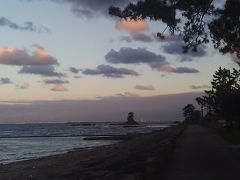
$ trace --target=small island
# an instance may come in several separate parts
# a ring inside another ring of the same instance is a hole
[[[134,119],[134,112],[130,112],[128,113],[127,122],[124,124],[131,125],[138,125],[138,124]]]
[[[138,124],[134,119],[134,112],[129,112],[128,115],[127,120],[124,124],[123,122],[123,127],[134,127],[139,126],[139,122]]]

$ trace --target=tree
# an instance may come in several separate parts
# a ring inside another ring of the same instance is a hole
[[[197,96],[196,101],[201,107],[201,113],[200,117],[201,115],[201,121],[203,119],[204,113],[204,107],[206,103],[204,98],[198,97]]]
[[[215,14],[218,18],[209,23],[208,27],[211,33],[212,38],[216,48],[219,49],[220,52],[225,53],[229,52],[232,53],[236,53],[237,58],[240,58],[240,9],[239,11],[240,5],[240,1],[238,0],[227,0],[225,5],[225,9],[219,9],[215,11]]]
[[[129,112],[128,115],[126,124],[133,125],[139,124],[134,120],[134,113],[133,112]]]
[[[198,121],[201,120],[201,112],[198,110],[194,110],[193,114],[192,115],[192,120]]]
[[[218,9],[216,1],[214,4],[214,0],[142,0],[135,3],[129,3],[123,10],[118,7],[109,7],[109,14],[115,16],[126,19],[136,20],[140,19],[143,20],[148,18],[155,21],[160,21],[166,24],[166,28],[162,32],[157,34],[160,38],[164,38],[164,32],[168,29],[171,34],[176,34],[182,37],[185,43],[183,48],[183,52],[187,52],[188,50],[197,51],[197,47],[202,44],[205,44],[212,40],[214,47],[222,53],[234,53],[236,57],[240,58],[240,10],[239,11],[240,4],[240,0],[226,0],[223,9]]]
[[[214,107],[213,109],[215,102],[215,95],[213,90],[209,90],[204,92],[207,94],[202,97],[204,99],[206,111],[206,117],[209,118],[209,117],[211,118],[214,113]]]
[[[235,67],[232,71],[228,69],[220,67],[215,73],[213,76],[213,79],[211,83],[212,85],[212,90],[208,91],[205,91],[206,95],[202,97],[199,97],[196,99],[198,103],[202,103],[202,101],[204,101],[204,105],[208,107],[209,111],[213,112],[220,118],[222,118],[226,120],[227,124],[226,128],[231,129],[232,127],[232,122],[234,121],[238,121],[240,128],[240,119],[239,121],[240,114],[239,110],[240,104],[240,69],[235,69]]]
[[[191,104],[187,104],[183,109],[183,114],[184,116],[186,121],[190,121],[194,120],[193,117],[195,116],[193,116],[195,109],[195,107]]]
[[[233,112],[234,105],[233,101],[234,97],[234,93],[239,82],[237,82],[238,74],[234,72],[238,70],[234,69],[232,74],[230,70],[223,68],[222,70],[221,66],[215,73],[213,76],[213,79],[211,83],[215,94],[215,100],[214,109],[217,114],[226,119],[229,121],[231,121],[231,117],[234,113]]]

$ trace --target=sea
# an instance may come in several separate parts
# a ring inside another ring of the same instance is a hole
[[[123,126],[110,123],[61,123],[51,124],[0,124],[0,164],[7,164],[13,162],[31,159],[46,156],[60,154],[73,150],[77,149],[86,148],[92,148],[98,146],[109,145],[118,142],[113,140],[84,140],[85,137],[97,136],[101,136],[122,135],[130,133],[145,133],[163,129],[172,125],[173,124],[146,124],[142,126],[136,127],[127,128]]]

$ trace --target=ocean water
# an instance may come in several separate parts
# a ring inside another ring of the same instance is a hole
[[[0,164],[4,164],[12,162],[34,158],[51,155],[63,153],[73,149],[82,148],[89,148],[97,146],[112,144],[118,141],[106,140],[92,140],[90,141],[84,140],[84,137],[99,135],[118,135],[130,133],[144,133],[162,129],[163,128],[170,126],[170,124],[150,124],[139,127],[129,128],[125,128],[120,125],[112,125],[109,123],[97,123],[94,125],[79,125],[75,126],[65,123],[67,124],[4,124],[0,124]]]

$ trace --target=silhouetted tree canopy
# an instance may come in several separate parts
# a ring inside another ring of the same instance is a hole
[[[195,107],[191,104],[187,104],[183,109],[183,114],[185,118],[186,121],[192,121],[194,118]]]
[[[205,91],[206,95],[199,97],[196,99],[199,104],[207,108],[207,114],[211,114],[214,113],[218,118],[222,118],[226,120],[231,127],[232,121],[237,121],[240,125],[240,113],[239,109],[240,105],[240,69],[235,69],[231,70],[224,68],[220,67],[215,73],[213,76],[213,79],[211,83],[212,85],[212,89],[208,91]]]
[[[218,1],[210,0],[142,0],[135,3],[130,3],[123,9],[116,7],[109,7],[109,14],[115,16],[126,19],[138,20],[139,19],[143,20],[148,18],[155,21],[161,21],[166,24],[167,28],[157,35],[161,38],[164,38],[164,32],[168,29],[173,34],[180,35],[186,44],[183,48],[183,52],[187,52],[188,50],[197,51],[197,47],[202,44],[208,43],[211,39],[215,47],[222,53],[234,53],[240,59],[240,0],[226,0],[224,7],[221,9],[217,8]]]
[[[204,114],[204,108],[205,104],[206,104],[204,99],[200,97],[197,97],[196,99],[197,103],[201,106],[201,120],[203,118]]]

